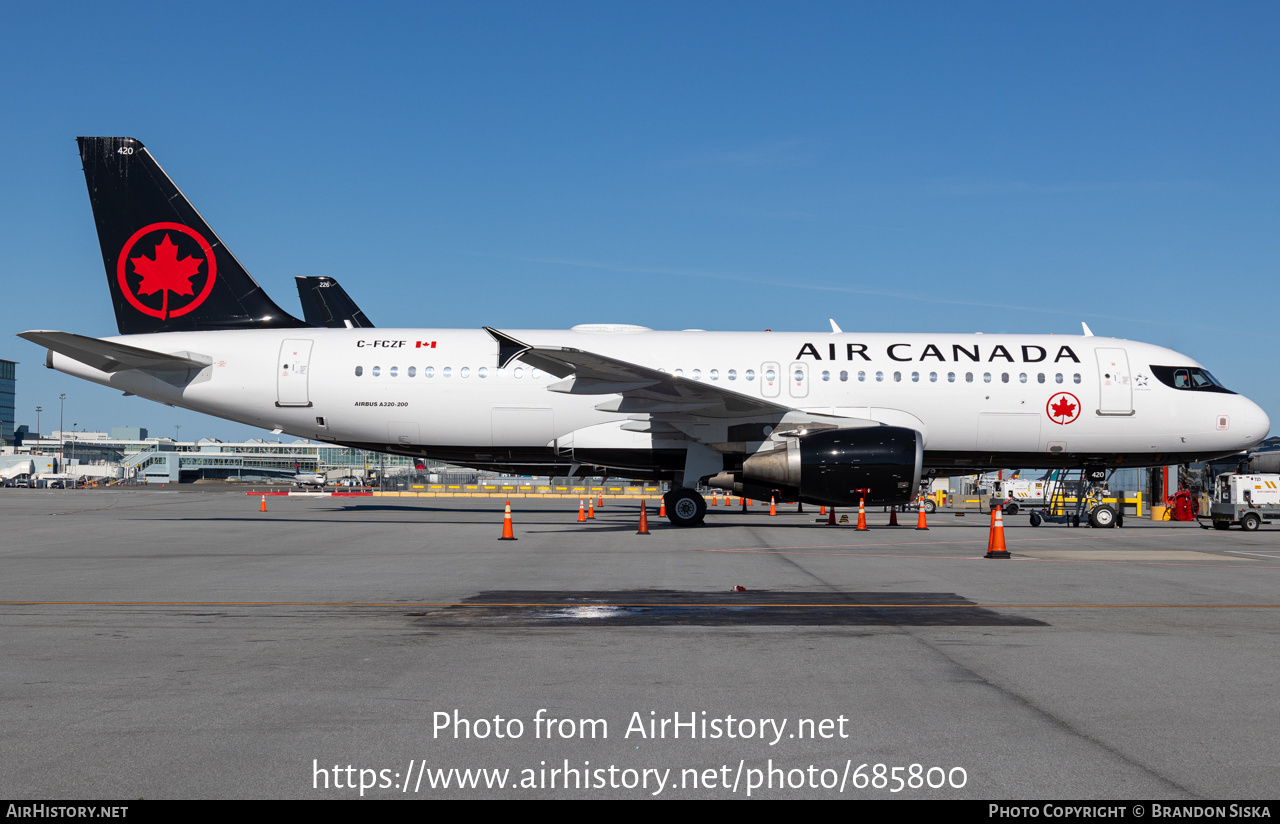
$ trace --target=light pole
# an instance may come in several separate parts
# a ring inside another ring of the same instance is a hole
[[[38,406],[34,408],[37,413],[37,429],[36,434],[37,438],[41,438],[42,436],[40,432],[40,414],[42,411],[42,406]]]
[[[179,439],[178,434],[179,436],[180,425],[175,425],[175,444],[177,443]]]
[[[60,442],[59,449],[59,460],[60,468],[64,461],[64,442],[63,421],[64,419],[63,412],[66,395],[63,393],[59,395],[60,403],[59,422],[59,438]]]

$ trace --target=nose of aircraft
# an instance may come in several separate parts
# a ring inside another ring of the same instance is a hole
[[[1238,430],[1245,441],[1245,448],[1251,448],[1264,440],[1270,432],[1270,419],[1264,410],[1254,402],[1242,396],[1239,399],[1241,405],[1234,423],[1238,423],[1238,427],[1233,425],[1233,429]]]

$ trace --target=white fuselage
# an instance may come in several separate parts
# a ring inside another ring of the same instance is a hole
[[[821,416],[874,421],[916,429],[923,434],[926,466],[1051,466],[1062,457],[1136,465],[1167,463],[1246,450],[1264,440],[1270,420],[1258,406],[1237,393],[1177,389],[1156,379],[1151,366],[1200,367],[1193,359],[1161,347],[1119,339],[1047,335],[997,335],[511,330],[509,334],[533,346],[570,347],[661,370]],[[472,464],[597,463],[612,470],[652,466],[652,453],[684,448],[687,438],[622,429],[634,416],[596,409],[605,398],[547,391],[557,378],[516,361],[499,370],[497,343],[483,330],[349,329],[305,328],[134,335],[108,339],[161,353],[195,353],[214,361],[185,386],[140,371],[102,372],[55,353],[49,364],[64,372],[160,402],[302,437],[439,457]]]

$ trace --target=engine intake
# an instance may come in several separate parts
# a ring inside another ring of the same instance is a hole
[[[787,440],[785,447],[753,456],[744,461],[742,471],[729,478],[723,473],[712,480],[711,485],[722,488],[749,487],[772,489],[807,502],[841,506],[855,504],[862,498],[870,505],[892,505],[909,502],[914,498],[921,477],[923,449],[922,436],[915,430],[901,427],[877,426],[861,428],[826,430]]]

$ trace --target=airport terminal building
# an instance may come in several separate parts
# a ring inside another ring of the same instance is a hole
[[[253,439],[236,444],[209,438],[184,443],[168,438],[148,437],[146,429],[122,428],[109,432],[55,431],[46,436],[26,439],[14,452],[15,459],[33,455],[61,455],[62,472],[147,483],[186,483],[205,480],[258,482],[291,481],[297,473],[324,473],[334,480],[347,477],[363,480],[413,471],[415,462],[409,458],[302,440],[288,442]],[[445,472],[445,467],[432,465],[425,472]]]

